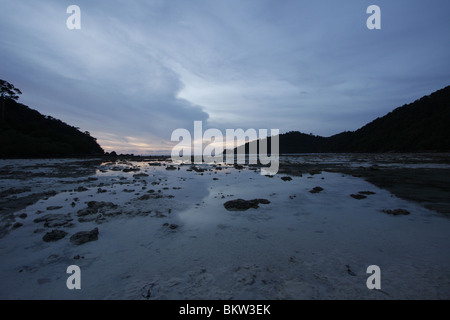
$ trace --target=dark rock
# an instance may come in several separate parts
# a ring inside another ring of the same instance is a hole
[[[136,172],[141,170],[138,168],[126,168],[121,171],[128,173],[126,172]]]
[[[144,173],[140,173],[138,174],[134,174],[133,177],[135,178],[148,177],[149,175]]]
[[[404,209],[396,209],[392,210],[388,209],[385,209],[382,211],[388,214],[395,215],[409,215],[410,213],[410,212]]]
[[[358,200],[367,198],[367,196],[360,194],[351,194],[350,196],[353,198]]]
[[[166,167],[165,170],[175,170],[178,168],[174,167],[176,166],[170,165]]]
[[[72,226],[71,221],[73,220],[70,216],[69,214],[47,214],[45,215],[35,219],[34,221],[35,223],[39,223],[44,222],[44,226],[48,228],[52,228],[64,226],[67,227]]]
[[[82,223],[94,221],[98,219],[100,217],[96,215],[89,215],[87,216],[83,216],[78,219],[79,222]]]
[[[199,168],[195,166],[191,166],[190,168],[194,171],[199,173],[203,173],[205,170],[206,169]]]
[[[79,217],[98,213],[98,212],[105,213],[107,209],[112,210],[116,209],[119,207],[117,205],[111,202],[106,202],[90,201],[87,203],[88,207],[80,210],[76,213]]]
[[[351,270],[349,265],[346,265],[347,269],[347,273],[352,276],[356,276],[356,274]]]
[[[288,176],[285,176],[280,178],[284,181],[291,181],[292,179],[292,178]]]
[[[139,200],[149,200],[151,198],[149,194],[144,194],[146,195],[142,195],[142,196],[137,199]]]
[[[74,234],[70,237],[70,242],[71,242],[76,245],[80,245],[83,244],[87,242],[98,240],[98,235],[99,233],[98,228],[94,228],[93,230],[89,231],[84,231],[78,232]]]
[[[357,193],[360,193],[358,194],[370,195],[377,194],[375,192],[369,191],[361,191]]]
[[[48,242],[58,241],[59,240],[63,238],[67,235],[67,232],[66,232],[62,230],[53,230],[51,231],[46,233],[43,237],[43,241]]]
[[[63,208],[62,206],[50,206],[45,209],[49,211],[53,210],[57,210]]]
[[[27,215],[26,213],[23,213],[18,216],[18,217],[22,219],[24,219],[28,216]]]
[[[77,192],[82,192],[90,190],[89,189],[82,186],[81,186],[76,189],[74,190]]]
[[[237,199],[235,200],[227,201],[224,205],[225,208],[230,211],[243,211],[247,210],[251,208],[255,208],[255,209],[259,207],[259,204],[269,204],[270,202],[269,200],[265,199],[259,199],[247,200],[241,199]]]
[[[315,186],[312,190],[308,191],[311,193],[318,193],[324,190],[324,189],[318,186],[316,188]]]
[[[23,224],[19,222],[16,222],[12,227],[12,229],[16,229],[22,226],[23,226]]]
[[[77,215],[80,217],[88,215],[95,214],[97,213],[98,209],[90,208],[84,208],[86,209],[82,209],[77,212]]]

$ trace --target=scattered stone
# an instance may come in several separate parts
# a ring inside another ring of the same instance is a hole
[[[175,170],[178,168],[174,167],[176,166],[170,165],[166,167],[165,170]]]
[[[69,214],[47,214],[45,215],[35,219],[34,221],[35,223],[39,223],[44,222],[44,226],[47,228],[63,227],[68,227],[72,226],[71,220],[72,221],[73,220],[70,216]]]
[[[121,171],[128,173],[129,172],[136,172],[141,170],[138,168],[126,168]]]
[[[190,168],[194,171],[199,173],[203,173],[205,170],[206,169],[199,168],[195,166],[191,166]]]
[[[51,231],[46,233],[43,237],[43,241],[48,242],[52,242],[57,241],[63,238],[67,235],[67,232],[66,232],[62,230],[53,230]]]
[[[217,178],[213,178],[213,180],[220,180]]]
[[[23,213],[18,216],[18,217],[22,219],[24,219],[28,216],[27,215],[26,213]]]
[[[56,210],[63,208],[62,206],[50,206],[45,209],[49,211]]]
[[[367,198],[367,196],[360,194],[351,194],[350,196],[353,198],[358,200]]]
[[[101,217],[101,215],[97,216],[91,215],[89,216],[83,216],[78,219],[79,222],[82,223],[94,221]]]
[[[247,200],[241,199],[237,199],[235,200],[231,200],[224,203],[224,206],[227,210],[232,211],[245,211],[251,208],[255,208],[255,209],[259,207],[259,204],[269,204],[270,202],[269,200],[265,199],[259,199]]]
[[[16,222],[12,227],[12,229],[16,229],[22,226],[23,226],[23,224],[19,222]]]
[[[316,186],[318,187],[315,187],[308,192],[312,193],[318,193],[324,190],[322,187]]]
[[[357,193],[360,193],[358,194],[370,195],[377,194],[375,192],[369,191],[361,191]]]
[[[89,190],[89,189],[82,186],[81,186],[76,189],[74,190],[77,192],[84,192]]]
[[[388,209],[383,209],[385,210],[381,210],[385,213],[392,215],[409,215],[410,213],[410,212],[404,209],[396,209],[392,210]]]
[[[238,170],[241,170],[245,168],[243,166],[238,164],[234,164],[234,168]]]
[[[356,274],[351,270],[349,265],[346,265],[347,269],[347,273],[352,276],[356,276]]]
[[[312,169],[309,173],[310,175],[321,174],[322,172],[322,170],[318,169]]]
[[[77,216],[81,217],[84,216],[88,215],[95,214],[97,213],[98,209],[91,208],[87,207],[89,208],[81,209],[77,212]]]
[[[76,213],[79,217],[92,214],[95,214],[99,212],[99,211],[104,214],[106,209],[110,209],[113,210],[118,208],[119,207],[115,204],[111,202],[106,202],[90,201],[87,203],[88,207],[80,210]]]
[[[107,190],[100,188],[98,188],[97,193],[106,193],[107,191]]]
[[[142,195],[142,196],[137,199],[139,200],[149,200],[150,199],[150,195],[148,194],[144,194],[146,195]]]
[[[140,173],[138,174],[134,174],[133,177],[135,178],[148,177],[149,175],[144,173]]]
[[[70,237],[70,242],[71,242],[76,245],[80,245],[88,242],[98,240],[98,235],[99,233],[98,228],[94,228],[93,230],[89,231],[84,231],[78,232],[74,234]]]
[[[285,176],[280,178],[284,181],[291,181],[292,179],[292,178],[288,176]]]

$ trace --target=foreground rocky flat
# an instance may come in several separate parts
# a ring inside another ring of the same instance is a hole
[[[121,159],[112,161],[65,159],[43,160],[1,160],[0,165],[1,178],[0,299],[331,299],[450,299],[450,221],[445,213],[446,203],[445,190],[438,182],[448,179],[449,167],[444,156],[395,156],[301,155],[282,158],[280,173],[272,177],[260,175],[257,166],[207,165],[175,165],[164,159]],[[435,196],[411,201],[399,197],[398,191],[368,182],[376,176],[387,185],[405,178],[403,170],[411,170],[405,185],[421,180],[423,192]],[[78,264],[82,274],[82,290],[68,290],[66,267]],[[366,286],[369,265],[378,265],[382,273],[382,290],[369,290]],[[420,174],[418,179],[411,172],[429,172],[430,183]]]

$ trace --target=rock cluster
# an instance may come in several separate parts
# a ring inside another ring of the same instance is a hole
[[[235,200],[231,200],[224,203],[224,206],[227,210],[232,211],[245,211],[251,208],[255,208],[255,209],[259,207],[259,204],[269,204],[270,202],[269,200],[265,199],[259,199],[247,200],[241,199],[237,199]]]

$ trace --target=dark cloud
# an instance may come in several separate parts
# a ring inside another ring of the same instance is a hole
[[[204,128],[275,128],[281,131],[300,130],[328,136],[344,130],[354,130],[376,117],[381,116],[398,106],[412,101],[447,85],[450,78],[450,33],[450,23],[447,14],[450,4],[447,0],[423,1],[376,1],[382,10],[382,30],[369,31],[366,27],[366,8],[373,3],[366,1],[283,1],[261,0],[235,1],[175,0],[133,1],[76,1],[82,13],[82,30],[67,30],[65,22],[68,16],[66,9],[72,2],[51,0],[43,1],[18,1],[6,0],[1,3],[0,26],[1,77],[13,83],[23,91],[21,102],[92,133],[106,149],[138,153],[171,150],[170,134],[176,128],[192,128],[193,120],[204,120]]]

